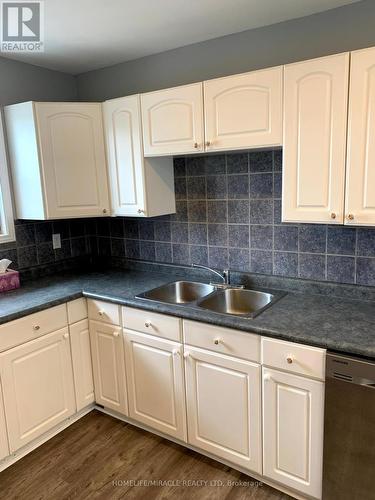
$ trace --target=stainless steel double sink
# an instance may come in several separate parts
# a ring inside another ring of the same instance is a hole
[[[232,287],[222,288],[214,285],[197,282],[185,281],[175,281],[150,290],[136,296],[137,298],[164,303],[184,306],[195,307],[217,313],[222,314],[249,318],[253,318],[286,294],[282,292],[271,292],[254,290]]]

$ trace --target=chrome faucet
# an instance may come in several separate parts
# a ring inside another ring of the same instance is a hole
[[[205,269],[206,270],[210,271],[220,277],[223,282],[224,285],[230,285],[230,273],[229,269],[226,269],[221,273],[209,267],[192,263],[191,266],[195,268]]]

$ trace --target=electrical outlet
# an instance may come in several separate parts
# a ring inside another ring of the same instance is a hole
[[[60,233],[57,233],[52,235],[52,239],[53,249],[60,249],[61,247],[61,237]]]

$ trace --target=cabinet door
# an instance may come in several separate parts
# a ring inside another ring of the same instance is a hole
[[[262,474],[261,457],[260,376],[260,365],[240,360],[220,354],[185,346],[185,359],[187,402],[188,428],[189,443],[203,449],[251,471]]]
[[[180,154],[199,152],[204,150],[202,82],[189,85],[148,93],[141,95],[144,150],[145,156],[156,156]]]
[[[322,476],[323,432],[324,383],[283,372],[263,368],[263,474],[269,478],[296,490],[301,493],[317,498],[321,498]]]
[[[48,431],[74,413],[76,409],[68,328],[67,327],[12,349],[1,355],[0,361],[1,365],[3,393],[10,449],[13,452]]]
[[[342,223],[344,218],[344,194],[345,172],[348,80],[349,53],[337,55],[284,66],[284,129],[282,217],[283,221],[322,223]]]
[[[56,218],[90,216],[109,214],[109,202],[101,108],[101,104],[95,103],[35,103],[35,111],[37,120],[40,152],[47,214],[48,218]]]
[[[140,104],[138,94],[127,97],[106,101],[103,105],[105,131],[107,146],[109,174],[111,193],[112,210],[115,215],[131,216],[138,215],[145,210],[143,150],[141,132]]]
[[[95,401],[99,404],[123,414],[128,415],[127,393],[126,388],[125,367],[123,343],[121,332],[121,328],[111,325],[90,321],[90,334],[95,394]]]
[[[135,333],[129,330],[124,330],[127,375],[129,395],[129,415],[136,420],[173,437],[186,441],[186,428],[183,367],[181,344],[139,333]]]
[[[86,319],[74,324],[69,327],[70,331],[72,358],[77,408],[77,412],[95,401],[94,392],[92,368],[89,328],[88,320]]]
[[[211,80],[204,82],[204,102],[206,150],[212,151],[250,148],[282,145],[282,66],[270,69]]]
[[[1,383],[0,384],[0,461],[4,458],[9,455],[9,451],[8,438],[6,424],[4,406],[2,390]]]
[[[349,104],[347,168],[346,191],[346,215],[345,224],[364,225],[375,225],[375,48],[357,51],[351,53],[351,62]]]

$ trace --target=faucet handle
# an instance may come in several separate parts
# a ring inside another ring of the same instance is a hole
[[[224,269],[223,272],[223,276],[225,284],[230,284],[230,270],[228,269]]]

